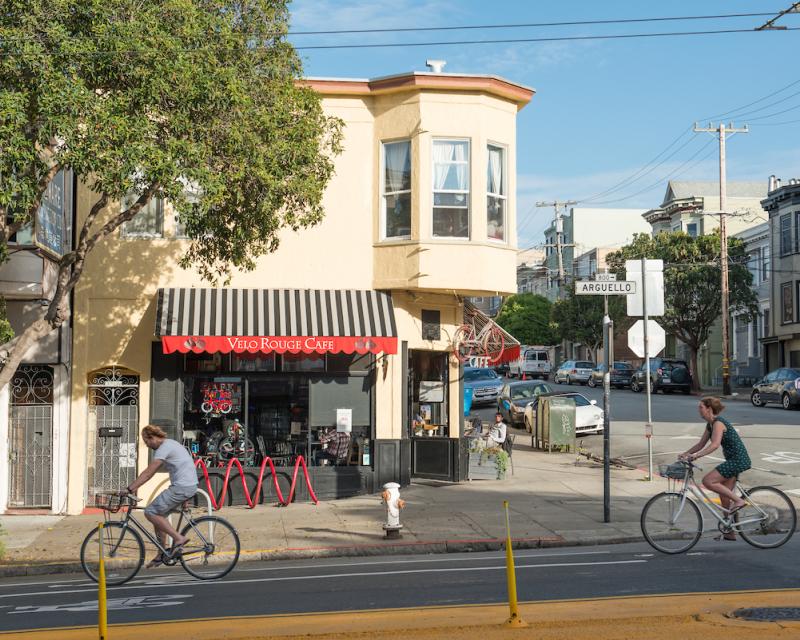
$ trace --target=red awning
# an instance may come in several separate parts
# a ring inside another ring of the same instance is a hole
[[[397,354],[397,337],[349,337],[345,336],[333,337],[305,336],[290,337],[278,336],[162,336],[163,353],[217,353],[246,353],[313,353],[375,353]]]

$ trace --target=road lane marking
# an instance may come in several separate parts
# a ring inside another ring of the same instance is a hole
[[[192,585],[201,586],[206,586],[242,584],[251,584],[269,582],[329,579],[356,577],[382,577],[392,575],[403,575],[429,573],[471,572],[492,571],[506,571],[505,565],[494,567],[467,567],[396,570],[376,572],[358,572],[260,578],[213,581],[198,581]],[[639,564],[647,563],[648,560],[631,560],[591,562],[561,563],[545,563],[516,565],[516,569],[559,568]],[[14,598],[39,595],[52,596],[76,593],[96,592],[96,589],[76,589],[60,591],[48,591],[8,594],[0,595],[0,599]],[[109,587],[109,591],[116,591],[140,589],[174,588],[174,584],[154,585],[145,584],[127,586]],[[180,586],[188,586],[186,583]]]
[[[762,461],[778,464],[793,464],[800,463],[800,453],[789,451],[775,451],[777,452],[767,454],[763,453],[761,455]]]
[[[109,599],[107,603],[107,610],[126,610],[163,607],[180,605],[193,596],[188,594],[180,595],[150,596],[138,596]],[[98,601],[94,599],[78,603],[66,604],[16,607],[9,615],[16,614],[47,613],[58,612],[81,612],[98,610]]]
[[[292,569],[311,569],[367,565],[371,566],[380,565],[411,564],[419,564],[449,562],[482,561],[497,560],[497,555],[492,556],[484,556],[468,557],[460,556],[445,558],[438,558],[414,560],[413,559],[384,561],[360,561],[311,565],[266,567],[258,568],[237,569],[234,573],[287,570]],[[609,555],[612,551],[588,551],[586,552],[561,553],[523,554],[514,553],[515,559],[526,558],[553,557],[565,557],[595,555]]]

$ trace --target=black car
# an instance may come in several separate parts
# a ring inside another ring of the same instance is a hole
[[[532,381],[520,381],[505,384],[500,391],[497,401],[497,409],[509,426],[523,423],[525,407],[536,399],[537,395],[553,392],[552,388],[547,383]]]
[[[660,390],[667,394],[675,391],[679,391],[685,394],[689,394],[692,386],[692,378],[686,361],[670,358],[659,358],[650,359],[650,370],[651,392],[655,393]],[[645,365],[643,364],[632,376],[630,386],[634,392],[640,392],[645,389],[646,381]]]
[[[751,394],[751,401],[754,406],[759,407],[765,406],[768,402],[780,403],[784,409],[791,409],[800,404],[800,369],[790,368],[780,368],[769,373],[760,381],[754,385]]]
[[[617,388],[629,387],[634,370],[632,365],[626,362],[619,362],[615,361],[613,364],[610,377],[610,385]],[[605,369],[605,363],[602,363],[593,369],[592,373],[586,384],[590,387],[602,386]]]

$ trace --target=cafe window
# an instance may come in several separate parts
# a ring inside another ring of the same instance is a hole
[[[163,236],[163,200],[156,197],[151,197],[147,203],[133,218],[122,225],[121,232],[121,236],[129,238],[155,238]],[[122,212],[135,204],[139,195],[132,195],[122,199],[120,206]]]
[[[232,360],[231,369],[235,372],[272,372],[276,371],[276,355],[260,353],[250,353],[232,354]]]
[[[315,353],[308,354],[300,353],[296,354],[286,353],[282,355],[282,371],[287,372],[325,372],[325,354]]]
[[[410,435],[424,437],[449,437],[448,406],[448,354],[442,352],[411,350],[409,354],[409,365],[411,413]]]
[[[383,144],[383,195],[382,212],[383,216],[382,233],[384,239],[395,238],[406,238],[411,236],[411,144],[409,140]]]
[[[504,241],[507,227],[507,194],[506,153],[504,148],[493,145],[488,145],[487,150],[488,157],[487,168],[487,235],[488,239]]]
[[[434,237],[469,239],[469,201],[470,197],[469,140],[433,140],[433,222],[432,233]]]

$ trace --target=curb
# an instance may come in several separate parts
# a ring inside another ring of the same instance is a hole
[[[447,540],[406,543],[365,545],[344,547],[315,547],[255,550],[242,552],[239,562],[272,561],[340,557],[345,558],[390,555],[426,555],[456,553],[500,551],[505,549],[505,539],[476,539],[472,540]],[[641,536],[619,536],[588,540],[569,540],[559,536],[512,539],[512,548],[517,550],[551,548],[594,546],[600,544],[621,544],[641,541]],[[63,562],[0,564],[0,578],[79,573],[83,571],[81,563],[74,561],[61,561]]]

